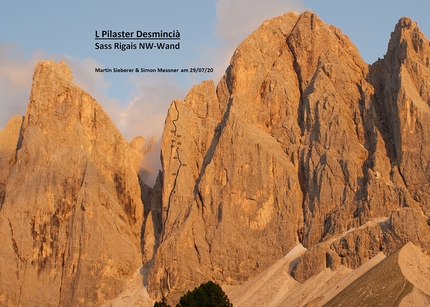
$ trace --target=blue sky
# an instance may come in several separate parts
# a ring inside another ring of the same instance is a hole
[[[19,1],[3,0],[0,4],[0,26],[2,30],[0,40],[0,129],[12,115],[23,115],[28,101],[34,65],[41,59],[64,60],[71,66],[75,82],[96,98],[102,105],[128,140],[139,134],[147,138],[153,135],[160,138],[167,109],[173,99],[183,99],[192,85],[206,79],[213,79],[217,82],[227,67],[229,59],[237,44],[261,24],[265,19],[281,15],[290,10],[301,12],[307,9],[316,12],[322,20],[339,28],[355,43],[366,62],[371,63],[384,55],[391,32],[400,17],[408,16],[418,23],[423,32],[430,36],[430,0],[392,1],[300,0],[267,0],[263,1],[243,0],[161,0],[157,1],[127,0],[88,0],[84,1],[24,0]],[[179,30],[181,35],[180,50],[96,50],[94,36],[96,30],[131,31],[164,31]],[[215,73],[149,74],[134,74],[94,73],[94,67],[112,68],[116,67],[131,68],[172,68],[213,67]]]

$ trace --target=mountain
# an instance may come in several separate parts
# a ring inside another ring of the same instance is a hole
[[[175,303],[182,294],[209,280],[223,285],[237,306],[260,306],[266,302],[274,306],[293,304],[299,306],[338,305],[341,301],[351,306],[368,299],[382,304],[419,305],[428,303],[430,285],[425,282],[430,273],[427,263],[430,250],[430,61],[430,43],[410,18],[400,19],[391,36],[386,55],[371,65],[366,64],[347,36],[309,11],[302,14],[290,13],[266,21],[238,46],[222,79],[216,87],[213,81],[205,81],[191,89],[185,99],[173,101],[167,114],[161,145],[162,168],[153,187],[144,184],[141,164],[145,139],[138,137],[128,144],[94,98],[73,84],[70,70],[64,62],[42,61],[36,67],[26,116],[12,118],[0,134],[0,259],[3,265],[0,274],[0,306],[152,306],[146,290],[155,301],[166,295],[170,304]]]
[[[0,213],[0,257],[2,265],[0,280],[0,306],[98,306],[107,299],[112,299],[125,288],[126,280],[136,274],[141,264],[140,231],[143,215],[140,188],[137,178],[138,162],[132,149],[97,102],[88,94],[73,84],[70,69],[62,62],[45,61],[38,64],[35,70],[29,104],[24,118],[13,118],[1,133],[1,162],[2,169],[0,181],[2,199]]]
[[[429,42],[411,19],[402,18],[392,33],[386,56],[372,65],[366,64],[349,38],[338,29],[323,22],[312,12],[291,13],[266,21],[239,45],[224,76],[216,87],[210,80],[192,88],[184,100],[175,100],[169,109],[162,140],[163,180],[160,212],[161,232],[156,253],[151,255],[152,267],[148,277],[148,291],[155,299],[168,294],[173,301],[182,293],[208,280],[231,285],[239,285],[260,273],[301,243],[307,250],[290,271],[293,278],[302,283],[328,268],[335,270],[342,266],[354,270],[382,251],[388,255],[410,241],[426,252],[430,252],[429,199],[430,158],[429,143],[430,79]]]

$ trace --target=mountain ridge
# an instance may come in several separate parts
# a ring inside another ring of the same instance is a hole
[[[26,116],[14,118],[0,133],[0,235],[0,258],[6,263],[0,279],[0,303],[24,307],[34,301],[47,306],[99,306],[120,297],[120,293],[131,293],[142,302],[145,291],[127,289],[128,280],[135,287],[140,273],[151,297],[158,300],[164,295],[173,303],[185,292],[208,280],[232,286],[242,285],[268,268],[301,243],[306,249],[295,261],[270,276],[284,275],[296,286],[329,272],[333,278],[358,268],[382,252],[390,256],[410,241],[428,257],[430,250],[430,182],[429,118],[430,110],[430,43],[410,18],[400,19],[391,36],[386,55],[371,65],[365,64],[356,48],[340,30],[321,21],[316,14],[307,11],[301,14],[291,12],[266,21],[238,46],[224,75],[217,86],[210,80],[192,87],[185,99],[172,102],[166,117],[161,146],[162,169],[153,188],[143,183],[140,163],[145,154],[141,148],[146,141],[137,137],[129,145],[96,101],[73,84],[71,71],[64,62],[43,61],[36,66],[29,105]],[[287,286],[272,279],[273,284],[283,289]]]

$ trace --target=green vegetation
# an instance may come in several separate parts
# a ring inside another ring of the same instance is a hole
[[[197,288],[190,292],[189,291],[181,297],[179,302],[175,307],[231,307],[233,306],[230,302],[227,296],[223,291],[220,286],[216,284],[211,281],[202,284]],[[154,303],[154,307],[170,307],[167,303],[165,298],[163,297],[162,301]]]
[[[167,301],[165,297],[163,295],[162,300],[161,302],[155,302],[153,307],[171,307],[171,306],[167,304]]]

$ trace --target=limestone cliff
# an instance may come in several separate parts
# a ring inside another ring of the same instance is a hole
[[[265,22],[238,46],[225,75],[216,88],[212,82],[207,81],[192,88],[185,99],[174,101],[168,111],[162,142],[162,159],[163,169],[161,234],[155,258],[152,253],[153,266],[148,278],[148,290],[156,299],[170,292],[172,300],[185,291],[209,279],[222,283],[241,284],[267,267],[301,242],[308,250],[291,272],[300,283],[328,267],[344,265],[354,269],[381,251],[391,253],[410,240],[426,252],[430,251],[430,229],[428,225],[429,161],[429,110],[430,99],[429,42],[410,19],[401,19],[392,35],[386,56],[371,66],[364,62],[355,47],[339,29],[327,25],[311,12],[301,14],[289,13]]]
[[[136,273],[141,263],[141,258],[139,242],[143,212],[134,154],[128,144],[96,101],[88,94],[73,84],[70,69],[62,62],[47,61],[38,63],[35,69],[29,104],[24,120],[16,119],[2,131],[0,140],[2,169],[0,184],[3,188],[3,199],[0,211],[0,257],[2,265],[0,276],[0,306],[98,306],[103,302],[116,296],[123,289],[125,280]],[[11,135],[5,143],[4,134]]]
[[[152,189],[141,181],[144,138],[137,138],[128,144],[95,100],[73,84],[69,68],[64,63],[42,62],[36,66],[28,110],[24,117],[13,118],[0,134],[0,259],[3,265],[0,275],[0,305],[21,306],[98,306],[116,297],[144,261],[143,281],[152,297],[159,300],[164,293],[173,302],[183,293],[208,280],[231,285],[240,285],[262,272],[278,278],[267,283],[281,288],[319,278],[332,268],[341,275],[360,266],[375,255],[391,254],[409,241],[428,256],[430,249],[430,125],[430,43],[410,19],[402,17],[392,33],[386,56],[369,66],[362,60],[357,49],[340,30],[323,22],[312,12],[291,13],[266,21],[238,46],[223,77],[217,86],[211,81],[205,81],[191,89],[185,99],[173,101],[168,111],[162,139],[162,169]],[[301,256],[282,269],[267,269],[302,243]],[[116,306],[129,293],[139,293],[134,288],[115,301]],[[280,282],[283,273],[292,275]],[[140,282],[137,275],[132,286]]]

